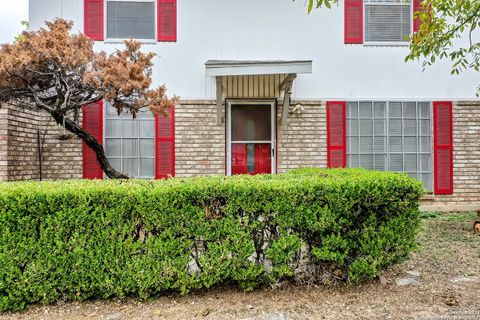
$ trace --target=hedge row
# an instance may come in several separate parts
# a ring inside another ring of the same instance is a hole
[[[59,300],[77,300],[131,296],[143,299],[166,292],[185,293],[193,289],[206,288],[219,284],[237,284],[246,290],[288,279],[303,282],[349,281],[354,282],[375,277],[385,268],[406,258],[415,245],[415,235],[419,225],[418,203],[423,190],[420,183],[404,175],[356,170],[323,170],[305,169],[282,175],[219,177],[154,181],[79,181],[0,183],[0,310],[18,310],[35,303],[47,304]]]

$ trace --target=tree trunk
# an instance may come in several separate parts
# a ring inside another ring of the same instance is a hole
[[[89,133],[85,131],[76,123],[67,117],[65,117],[65,123],[63,115],[62,115],[54,111],[50,113],[51,115],[59,125],[65,124],[65,129],[74,134],[85,142],[96,154],[98,160],[102,169],[109,178],[114,179],[130,179],[131,177],[127,175],[115,170],[110,164],[105,154],[103,146]]]

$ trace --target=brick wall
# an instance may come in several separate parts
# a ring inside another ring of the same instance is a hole
[[[66,140],[59,139],[60,136],[69,135],[69,132],[64,130],[62,126],[57,125],[51,117],[45,114],[42,117],[42,122],[47,125],[42,127],[42,132],[44,141],[43,152],[42,177],[47,180],[60,179],[81,179],[83,175],[82,152],[82,143],[80,139],[76,137],[73,137]]]
[[[176,177],[182,177],[216,175],[225,175],[225,123],[220,126],[216,126],[216,108],[215,101],[203,100],[201,101],[184,101],[176,107]],[[326,167],[326,128],[325,105],[318,101],[297,101],[296,103],[301,103],[305,111],[300,114],[289,114],[288,126],[283,130],[278,123],[277,139],[278,143],[278,172],[285,172],[290,169],[302,167]],[[283,107],[280,105],[277,110],[279,118]]]
[[[82,177],[82,165],[81,142],[76,138],[64,141],[58,139],[59,133],[63,133],[62,128],[54,123],[49,115],[42,113],[10,107],[3,107],[0,111],[0,180],[38,180],[40,176],[38,132],[43,143],[42,179],[65,179]]]
[[[204,100],[200,101],[184,101],[175,107],[175,124],[176,154],[175,169],[177,177],[205,176],[212,175],[225,175],[225,125],[216,126],[216,101]]]
[[[291,169],[303,167],[327,167],[326,112],[325,104],[320,101],[293,101],[291,106],[295,106],[299,102],[305,110],[300,114],[290,113],[288,117],[288,125],[283,129],[279,122],[277,131],[278,159],[278,173],[286,172]],[[280,104],[277,111],[279,120],[282,112],[283,106]]]
[[[7,163],[7,141],[8,133],[7,135],[8,119],[8,111],[4,106],[3,109],[0,105],[0,181],[4,181],[8,180]]]

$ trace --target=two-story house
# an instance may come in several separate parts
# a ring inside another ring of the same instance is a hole
[[[430,201],[473,206],[480,204],[480,116],[477,111],[480,102],[476,95],[479,74],[470,70],[458,76],[451,76],[449,62],[440,62],[422,73],[421,62],[405,63],[410,37],[419,27],[420,22],[413,19],[419,0],[344,0],[331,10],[318,10],[308,15],[304,1],[276,0],[30,0],[30,27],[40,28],[44,21],[60,17],[74,21],[74,27],[96,41],[95,48],[109,52],[121,47],[124,39],[139,39],[144,45],[142,50],[155,52],[154,84],[166,84],[170,92],[183,98],[168,118],[156,117],[146,111],[137,120],[128,115],[118,116],[107,103],[85,107],[82,123],[104,143],[107,155],[114,167],[135,177],[151,179],[173,175],[179,177],[240,174],[281,173],[297,167],[356,167],[403,172],[421,181],[431,194]],[[61,141],[50,134],[40,162],[35,155],[38,132],[15,129],[23,124],[12,110],[7,110],[9,122],[0,122],[0,132],[7,132],[5,157],[3,179],[38,178],[37,165],[41,162],[44,178],[103,178],[95,156],[77,140]],[[21,170],[28,155],[16,156],[29,142],[31,158],[28,168]],[[26,119],[29,128],[36,128],[32,119]],[[45,125],[44,117],[36,125]]]

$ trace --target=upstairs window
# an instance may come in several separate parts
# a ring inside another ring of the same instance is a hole
[[[412,10],[411,1],[405,0],[365,0],[365,24],[364,22],[365,38],[365,42],[391,42],[400,43],[409,41],[412,29]]]
[[[413,22],[414,12],[422,10],[421,5],[421,0],[345,0],[344,27],[344,40],[345,44],[399,45],[405,45],[410,41],[410,37],[414,32],[418,32],[421,22],[418,18]]]
[[[107,21],[106,26],[108,39],[131,39],[154,40],[156,31],[155,3],[153,0],[137,1],[107,0],[107,14],[106,12]]]
[[[127,39],[134,39],[147,42],[159,41],[160,42],[177,42],[177,0],[84,0],[84,34],[95,41],[111,40],[115,41]]]

